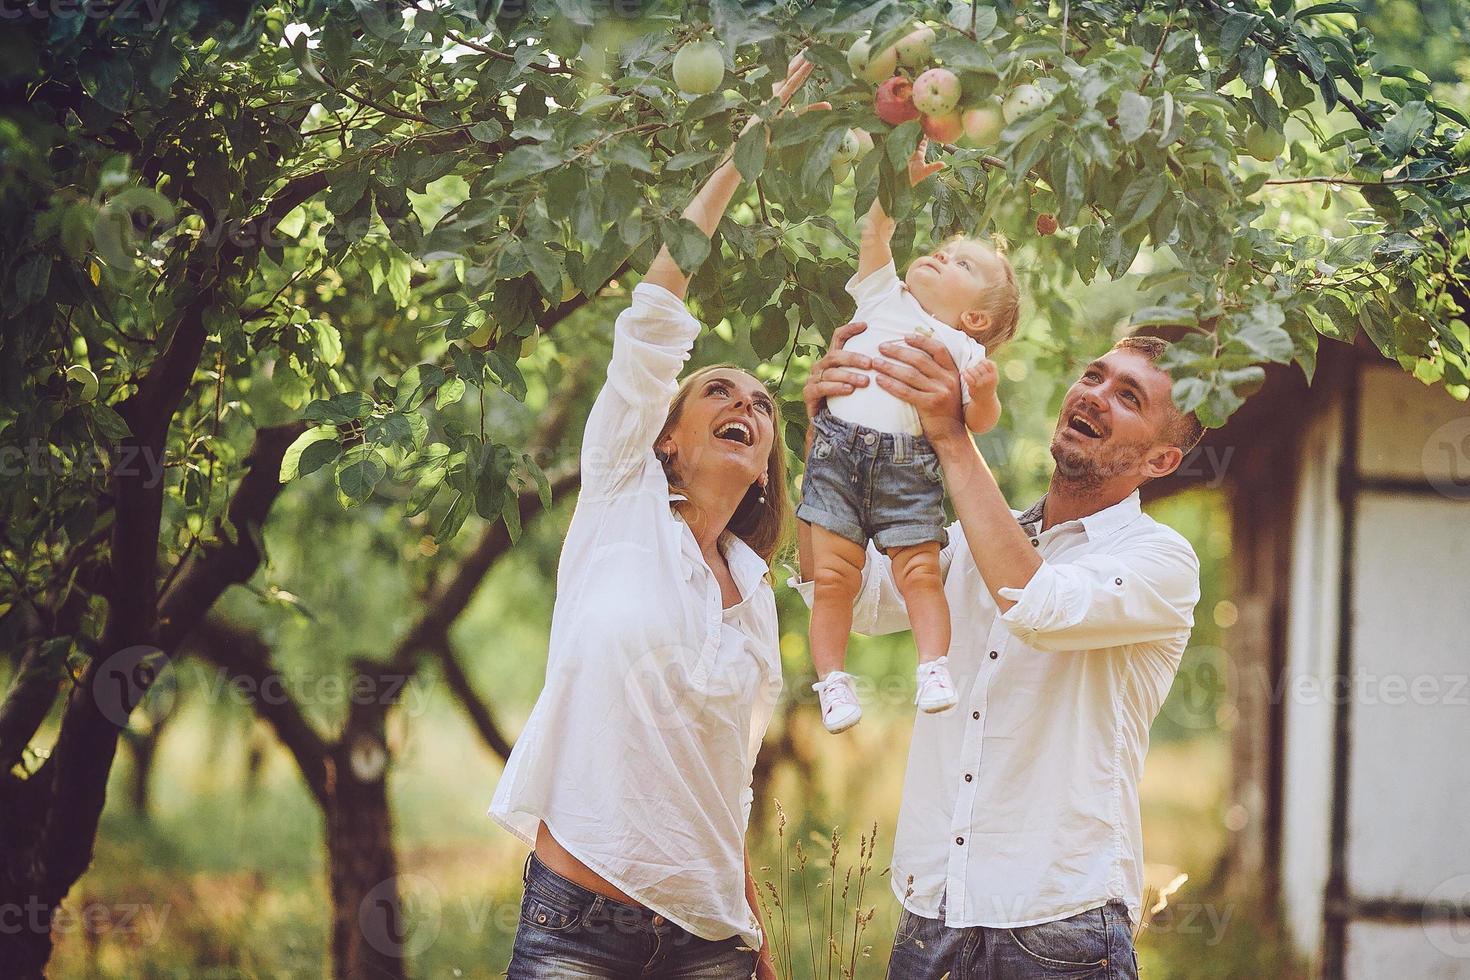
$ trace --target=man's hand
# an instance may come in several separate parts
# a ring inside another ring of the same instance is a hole
[[[957,436],[968,441],[968,432],[963,418],[960,375],[948,350],[934,338],[912,334],[907,336],[906,343],[888,342],[879,347],[884,356],[872,365],[877,371],[876,379],[879,386],[915,407],[925,435],[937,448],[941,442]]]
[[[809,420],[817,415],[827,398],[851,393],[858,387],[865,387],[869,382],[869,376],[863,372],[873,367],[873,360],[867,356],[843,350],[845,343],[852,337],[866,329],[866,323],[851,322],[838,328],[834,333],[828,351],[814,364],[803,388],[803,396]]]
[[[908,162],[908,168],[911,186],[917,186],[925,179],[943,169],[944,165],[942,161],[937,161],[927,164],[925,160],[928,143],[928,137],[923,137],[919,142]]]

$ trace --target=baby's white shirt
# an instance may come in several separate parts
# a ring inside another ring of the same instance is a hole
[[[898,277],[894,263],[889,262],[860,281],[856,272],[844,287],[858,305],[852,320],[867,323],[867,329],[848,340],[844,349],[877,358],[883,357],[878,345],[892,341],[902,342],[909,333],[928,333],[943,344],[961,371],[986,358],[986,347],[960,330],[927,313]],[[829,398],[826,406],[835,417],[880,431],[922,435],[918,411],[911,405],[880,387],[871,377],[877,372],[869,369],[870,383],[848,394]],[[971,399],[967,386],[962,385],[962,403],[968,405]]]

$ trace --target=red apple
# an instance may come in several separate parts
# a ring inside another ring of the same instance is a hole
[[[924,132],[928,137],[944,144],[952,144],[963,134],[963,124],[959,113],[952,111],[946,114],[930,115],[923,115],[921,124]]]
[[[881,84],[875,95],[875,112],[881,120],[893,126],[919,117],[919,112],[912,101],[913,89],[912,83],[906,76],[896,75]]]
[[[1044,213],[1037,216],[1035,227],[1038,234],[1045,236],[1053,235],[1058,230],[1058,222],[1056,216],[1050,213]]]
[[[950,114],[958,103],[961,91],[960,81],[954,73],[944,68],[931,68],[918,76],[913,83],[913,102],[922,114],[936,116]]]

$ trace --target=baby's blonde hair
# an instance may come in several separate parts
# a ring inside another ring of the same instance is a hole
[[[990,253],[997,261],[1002,273],[1002,281],[986,293],[979,308],[989,316],[989,324],[975,338],[986,345],[988,351],[992,351],[1013,338],[1018,330],[1020,297],[1015,272],[1007,256],[1007,243],[1003,237],[997,236],[990,242],[962,234],[957,234],[944,241],[945,246],[961,243],[974,245]]]

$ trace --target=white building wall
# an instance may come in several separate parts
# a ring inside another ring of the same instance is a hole
[[[1368,483],[1359,494],[1354,573],[1350,743],[1346,860],[1348,894],[1356,902],[1440,903],[1462,908],[1470,903],[1470,622],[1470,408],[1438,389],[1424,386],[1390,364],[1364,371],[1361,392],[1359,475]],[[1352,980],[1389,977],[1470,979],[1470,930],[1463,921],[1351,922],[1346,935],[1345,975]]]
[[[1357,899],[1424,899],[1451,877],[1470,876],[1470,503],[1369,491],[1360,496],[1355,587],[1354,671],[1351,680],[1351,755],[1346,860],[1349,893]],[[1470,896],[1467,886],[1457,898]]]
[[[1342,435],[1340,406],[1336,404],[1307,423],[1293,517],[1292,563],[1285,677],[1267,679],[1280,687],[1273,695],[1284,699],[1283,809],[1280,888],[1288,925],[1298,950],[1314,957],[1322,940],[1324,891],[1328,870],[1328,829],[1330,821],[1333,707],[1322,694],[1329,686],[1335,670],[1341,529],[1341,510],[1337,496],[1337,469],[1341,457]]]
[[[1470,980],[1470,944],[1464,928],[1445,923],[1426,925],[1418,923],[1371,923],[1360,922],[1349,925],[1346,938],[1345,972],[1348,977],[1383,980]],[[1445,953],[1454,950],[1463,951],[1458,956]]]

